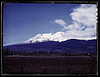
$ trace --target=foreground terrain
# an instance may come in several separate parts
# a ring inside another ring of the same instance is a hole
[[[39,73],[41,74],[43,73],[48,74],[46,73],[51,74],[49,73],[55,74],[59,74],[57,73],[62,74],[96,74],[97,72],[97,59],[96,57],[84,56],[5,56],[1,59],[3,59],[3,63],[2,66],[3,74],[24,74],[22,73],[31,74],[35,74]]]

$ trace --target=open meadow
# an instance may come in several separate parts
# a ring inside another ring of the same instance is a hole
[[[3,74],[24,74],[22,73],[29,74],[36,74],[38,73],[43,74],[41,73],[46,74],[96,74],[97,72],[97,64],[96,57],[84,56],[4,56],[3,59]]]

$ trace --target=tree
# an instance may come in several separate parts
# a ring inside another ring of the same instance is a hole
[[[9,55],[10,54],[10,50],[7,48],[6,47],[5,55]]]

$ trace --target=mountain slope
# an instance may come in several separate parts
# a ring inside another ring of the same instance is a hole
[[[29,52],[40,51],[44,51],[48,52],[52,51],[55,52],[59,52],[60,50],[61,53],[66,52],[78,53],[87,52],[96,52],[97,45],[96,47],[97,43],[97,40],[87,40],[89,41],[81,40],[71,39],[69,40],[60,42],[56,41],[48,41],[40,42],[32,43],[24,44],[20,44],[5,46],[3,47],[4,51],[6,48],[9,48],[9,50],[20,51],[20,52],[23,51]]]

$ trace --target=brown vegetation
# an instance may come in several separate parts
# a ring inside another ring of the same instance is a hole
[[[96,74],[97,72],[97,59],[96,57],[84,56],[4,56],[3,59],[3,74],[6,74],[4,73],[9,74],[15,73],[17,74],[21,73],[22,75],[22,73],[31,74],[43,73],[47,74],[50,73],[54,74],[52,73],[59,74],[57,73],[62,74]]]

